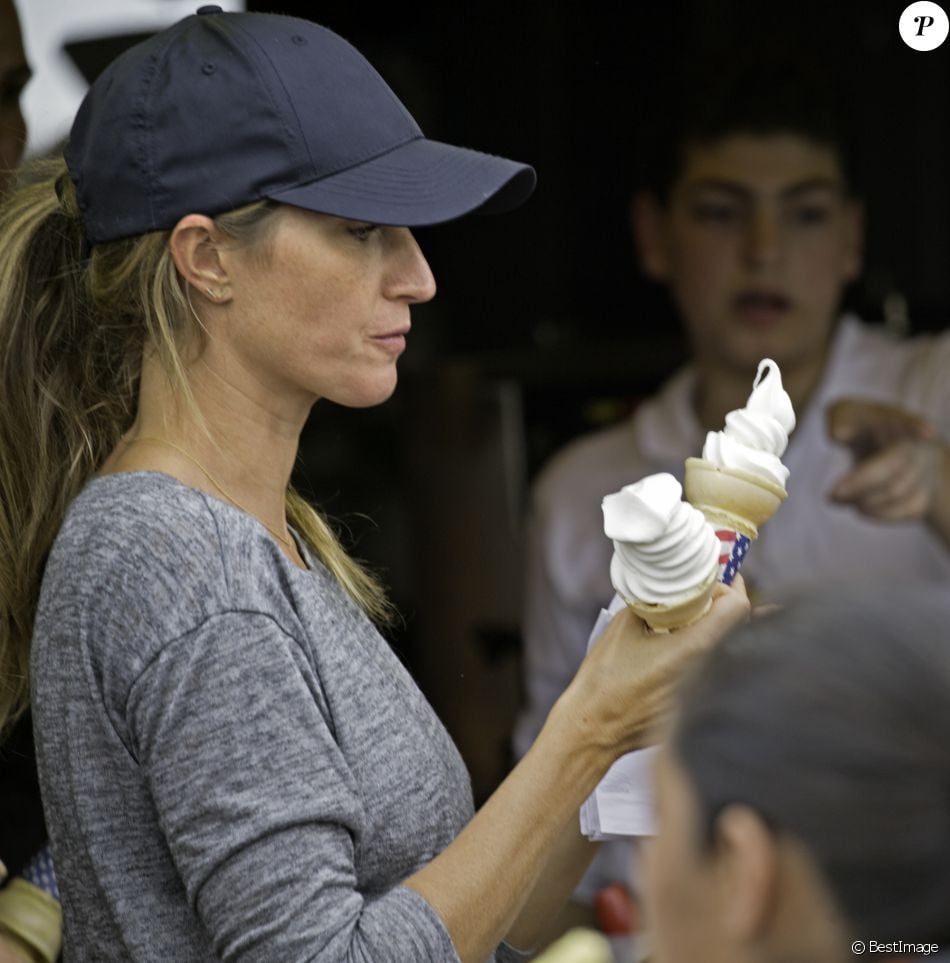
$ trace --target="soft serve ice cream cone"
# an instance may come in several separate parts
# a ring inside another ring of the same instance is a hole
[[[724,431],[708,432],[701,458],[686,459],[684,486],[687,500],[700,510],[717,531],[723,546],[723,555],[720,559],[720,578],[728,583],[741,563],[750,541],[758,537],[758,528],[772,516],[787,496],[786,485],[789,472],[781,460],[796,422],[791,400],[782,385],[780,368],[773,360],[765,358],[759,364],[751,394],[745,407],[727,413]]]
[[[682,487],[671,474],[662,473],[649,476],[605,497],[602,503],[605,533],[613,540],[614,552],[610,568],[611,580],[615,590],[634,611],[655,630],[666,631],[689,624],[702,616],[709,607],[718,572],[719,541],[700,511],[682,500]]]

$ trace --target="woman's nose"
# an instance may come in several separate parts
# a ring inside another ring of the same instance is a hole
[[[389,275],[388,296],[408,301],[412,303],[422,303],[432,299],[436,292],[436,283],[431,269],[416,240],[408,228],[396,228],[395,233],[396,241],[393,252],[393,263]]]

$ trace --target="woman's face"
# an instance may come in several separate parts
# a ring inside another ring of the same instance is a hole
[[[252,250],[231,249],[225,253],[232,297],[225,321],[215,333],[215,339],[226,338],[231,358],[261,389],[304,400],[308,406],[321,397],[352,408],[374,405],[388,399],[397,384],[396,363],[407,344],[411,305],[432,299],[436,286],[430,269],[409,229],[353,222],[288,206],[279,212],[277,224],[267,244],[266,257]]]

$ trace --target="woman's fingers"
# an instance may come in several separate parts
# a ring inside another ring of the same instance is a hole
[[[615,615],[583,664],[576,680],[575,693],[591,717],[597,719],[597,731],[604,733],[609,744],[624,752],[643,745],[668,710],[673,692],[687,666],[735,627],[748,619],[751,608],[743,579],[738,575],[732,586],[719,585],[714,589],[712,604],[707,614],[691,625],[668,633],[655,633],[627,607]]]
[[[749,618],[751,607],[744,580],[741,575],[737,573],[731,585],[717,584],[713,591],[711,608],[707,614],[689,629],[695,628],[704,648],[717,641],[734,628]]]

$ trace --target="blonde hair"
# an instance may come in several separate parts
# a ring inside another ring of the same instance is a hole
[[[181,344],[201,335],[168,249],[169,232],[161,231],[98,245],[87,258],[75,190],[62,159],[35,162],[25,169],[20,185],[0,206],[0,736],[28,708],[30,639],[45,561],[71,501],[106,458],[135,418],[143,351],[154,349],[167,375],[189,406],[194,406],[180,353]],[[377,622],[390,622],[392,609],[379,582],[347,554],[325,518],[290,487],[285,502],[289,522],[362,609]],[[215,218],[224,234],[266,256],[267,242],[279,205],[264,200]]]

